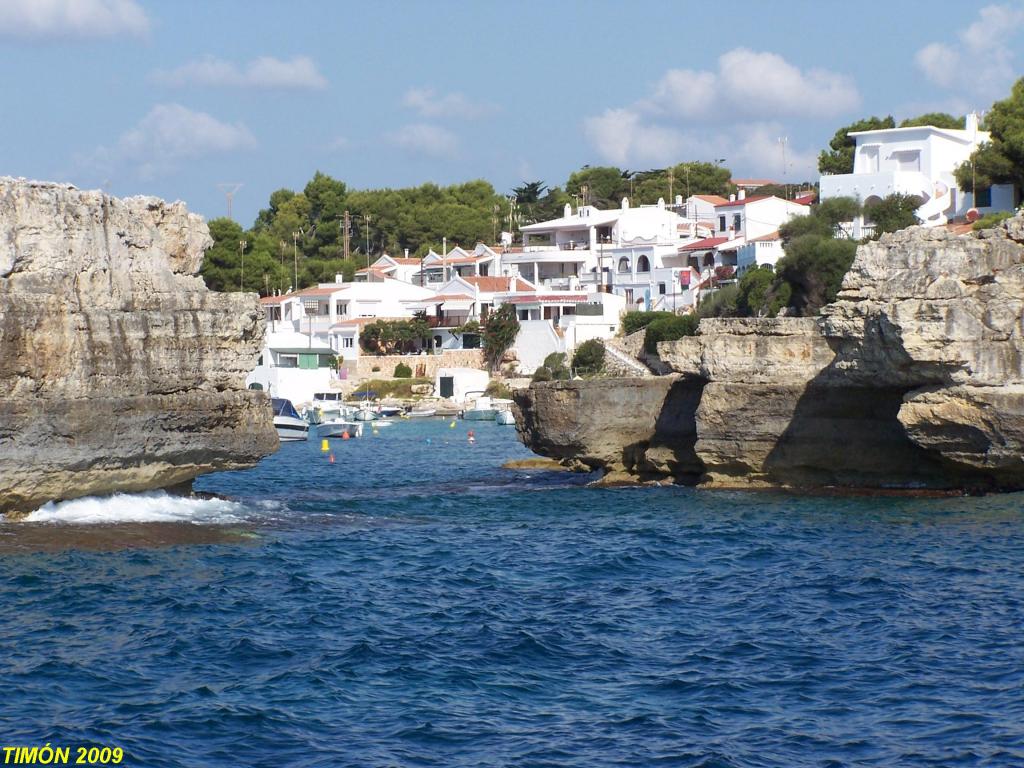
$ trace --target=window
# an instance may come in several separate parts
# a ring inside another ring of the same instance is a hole
[[[989,188],[976,190],[974,203],[974,207],[991,207],[992,203],[992,191],[990,186]]]
[[[298,368],[298,357],[295,355],[278,355],[278,367],[287,368]]]
[[[354,338],[350,336],[342,337],[342,348],[354,348]]]
[[[336,304],[336,315],[342,317],[346,317],[348,314],[348,302],[337,301]]]
[[[629,260],[624,257],[619,260],[618,266],[618,273],[626,273],[630,272],[630,267]]]
[[[725,232],[726,227],[726,215],[719,215],[719,231]]]
[[[478,349],[481,345],[479,334],[465,333],[462,338],[462,343],[463,349]]]
[[[890,157],[896,163],[896,170],[901,171],[920,171],[920,150],[901,150],[897,151],[893,151]]]
[[[646,255],[641,255],[637,262],[637,271],[645,273],[650,272],[650,264],[648,259]]]
[[[742,227],[742,216],[739,212],[733,215],[733,227],[734,231],[739,232]]]
[[[658,289],[659,295],[665,295],[666,293],[666,284],[662,282],[658,284]]]

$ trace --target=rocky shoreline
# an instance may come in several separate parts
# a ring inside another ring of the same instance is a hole
[[[45,502],[113,492],[187,486],[194,477],[209,472],[250,466],[279,445],[264,394],[244,390],[244,379],[259,354],[265,329],[256,294],[220,294],[209,291],[197,274],[210,239],[205,221],[179,204],[148,197],[120,199],[66,185],[0,178],[0,513],[31,512]]]
[[[861,246],[836,301],[815,318],[704,319],[697,336],[659,345],[660,356],[675,372],[665,377],[544,383],[516,392],[517,422],[522,440],[531,449],[571,467],[601,470],[606,483],[668,481],[712,487],[894,489],[987,491],[1024,489],[1024,347],[1021,318],[1024,311],[1024,218],[1017,216],[990,230],[956,236],[943,229],[911,228]]]

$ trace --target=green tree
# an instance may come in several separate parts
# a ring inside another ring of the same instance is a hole
[[[833,138],[829,143],[829,149],[821,152],[819,156],[818,167],[820,172],[824,174],[848,174],[853,172],[856,141],[855,137],[848,136],[852,132],[882,129],[895,127],[895,122],[891,115],[881,119],[873,116],[861,120],[837,130]]]
[[[856,252],[857,244],[849,240],[838,240],[814,234],[807,234],[796,237],[785,245],[786,255],[776,264],[776,271],[780,280],[789,284],[791,292],[789,306],[798,314],[804,316],[815,315],[824,305],[834,301],[842,282],[843,277],[852,265]]]
[[[212,247],[206,251],[200,273],[209,289],[217,291],[227,291],[238,290],[241,263],[239,243],[246,236],[241,226],[229,218],[214,218],[207,223],[214,243]]]
[[[977,149],[968,161],[960,165],[955,174],[958,186],[965,190],[985,190],[996,184],[1013,184],[1019,189],[1024,188],[1024,77],[1014,83],[1008,98],[994,103],[984,119],[983,128],[990,132],[990,140]]]
[[[586,166],[571,174],[566,184],[566,190],[569,196],[578,195],[580,204],[586,203],[602,209],[619,208],[621,199],[629,194],[629,172],[624,172],[617,167]]]
[[[915,212],[922,204],[923,200],[919,196],[895,193],[887,196],[877,203],[865,207],[864,213],[875,225],[874,240],[886,232],[893,232],[919,223]]]
[[[749,269],[743,276],[738,284],[736,305],[738,314],[743,316],[762,317],[766,316],[773,317],[788,301],[789,295],[782,296],[782,291],[775,290],[776,284],[776,277],[773,268],[766,266]]]
[[[482,338],[484,345],[484,357],[492,371],[497,369],[506,351],[514,344],[520,328],[514,305],[510,304],[502,304],[498,309],[489,315],[483,329]]]
[[[966,121],[964,116],[956,117],[947,113],[941,112],[931,112],[916,117],[903,120],[899,125],[900,128],[923,126],[932,126],[937,128],[954,129],[964,129]]]
[[[644,341],[644,350],[650,354],[657,354],[657,342],[676,340],[688,336],[692,336],[696,334],[700,318],[695,314],[687,315],[673,315],[655,320],[647,326]]]
[[[551,353],[546,357],[541,366],[538,367],[533,374],[532,381],[539,382],[557,380],[565,380],[569,379],[571,374],[566,362],[566,357],[565,353]]]
[[[605,356],[605,344],[599,339],[590,339],[579,345],[573,354],[572,367],[581,376],[592,376],[601,372],[604,368]]]

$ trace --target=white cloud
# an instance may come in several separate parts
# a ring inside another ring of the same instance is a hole
[[[662,112],[704,122],[725,122],[744,117],[756,117],[768,112],[774,116],[825,117],[844,113],[860,105],[860,96],[855,85],[849,77],[831,71],[815,68],[802,71],[777,54],[738,48],[719,56],[716,70],[670,70],[657,82],[652,95],[637,103],[644,112]]]
[[[85,161],[86,165],[108,174],[126,167],[135,171],[140,178],[147,180],[172,171],[183,161],[217,154],[254,149],[258,142],[243,124],[231,124],[220,121],[206,113],[191,110],[178,104],[161,104],[152,108],[134,127],[123,133],[112,147],[100,147]]]
[[[426,118],[471,119],[481,118],[489,115],[496,111],[496,106],[481,102],[474,102],[461,93],[438,94],[433,88],[410,88],[403,96],[402,105],[417,112],[421,116]]]
[[[450,157],[456,154],[458,146],[457,137],[451,131],[439,126],[423,123],[417,123],[404,126],[388,134],[386,138],[392,144],[414,155],[423,155],[435,157]]]
[[[1015,59],[1016,50],[1021,46],[1014,44],[1024,26],[1024,7],[1017,5],[988,5],[981,9],[977,19],[959,33],[959,41],[954,44],[932,42],[918,50],[915,56],[915,63],[925,76],[936,85],[972,97],[981,96],[986,99],[1004,97],[1017,74]]]
[[[801,70],[777,54],[738,48],[721,55],[714,70],[669,70],[657,81],[649,94],[625,107],[612,108],[583,120],[583,133],[603,160],[625,168],[663,165],[688,159],[708,161],[721,158],[737,173],[785,178],[813,178],[816,174],[816,154],[787,142],[785,170],[779,138],[787,133],[779,118],[788,117],[804,120],[837,116],[848,112],[860,105],[860,95],[850,77],[822,69]]]
[[[346,136],[337,136],[326,144],[326,149],[331,152],[340,152],[351,148],[351,142]]]
[[[32,39],[87,39],[120,37],[125,35],[139,37],[147,35],[150,27],[149,19],[135,0],[0,0],[0,37]]]
[[[212,87],[295,90],[319,90],[327,87],[328,81],[318,70],[315,63],[307,56],[297,56],[289,60],[283,60],[268,56],[259,57],[241,66],[235,63],[209,56],[186,63],[174,70],[153,72],[152,79],[159,84],[178,88],[193,85]]]

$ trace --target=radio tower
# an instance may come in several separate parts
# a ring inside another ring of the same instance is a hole
[[[232,212],[232,205],[234,194],[244,185],[241,183],[220,183],[216,185],[225,195],[227,203],[227,216],[229,219],[233,219]]]

